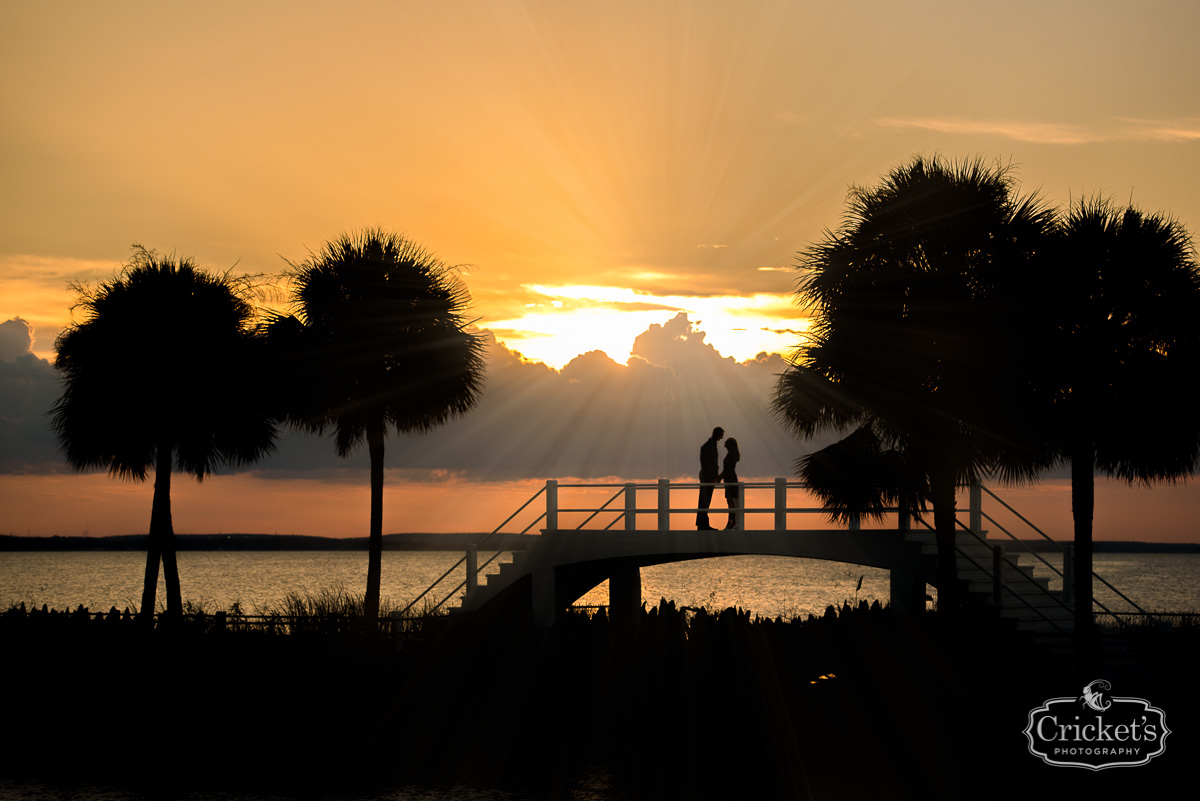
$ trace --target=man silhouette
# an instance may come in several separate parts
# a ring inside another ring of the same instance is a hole
[[[723,428],[715,427],[711,436],[700,448],[700,466],[699,480],[701,484],[696,525],[698,530],[715,530],[709,524],[709,516],[707,510],[710,505],[714,490],[713,484],[718,481],[720,473],[718,462],[718,443],[724,436]]]

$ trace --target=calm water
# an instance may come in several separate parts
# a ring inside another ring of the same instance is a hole
[[[736,606],[767,616],[821,613],[828,604],[888,598],[888,571],[849,564],[783,557],[741,556],[715,558],[642,569],[643,599],[652,604],[664,597],[683,605]],[[178,554],[183,597],[210,610],[227,608],[236,601],[249,613],[275,603],[290,592],[314,592],[340,585],[357,594],[365,586],[366,552],[185,552]],[[136,552],[34,552],[0,554],[0,601],[5,607],[22,601],[62,609],[84,605],[95,611],[115,607],[136,609],[140,602],[144,555]],[[1142,607],[1153,610],[1200,611],[1200,554],[1099,554],[1095,558],[1096,571]],[[460,558],[461,552],[387,552],[383,554],[383,598],[405,605]],[[1127,609],[1127,605],[1097,584],[1097,598],[1113,609]],[[602,604],[607,602],[606,583],[585,596],[579,603]],[[463,578],[459,567],[443,595]],[[489,554],[479,554],[482,563]]]

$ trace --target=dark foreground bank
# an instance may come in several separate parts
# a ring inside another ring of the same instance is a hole
[[[1,622],[5,724],[0,745],[4,777],[117,782],[166,794],[184,790],[352,797],[388,787],[473,785],[509,789],[538,797],[575,799],[1038,798],[1064,793],[1117,797],[1189,775],[1199,711],[1189,680],[1200,651],[1200,632],[1193,626],[1142,629],[1109,636],[1097,671],[1080,672],[1064,643],[1036,643],[991,620],[951,624],[934,613],[914,619],[866,606],[799,622],[756,620],[734,610],[685,612],[664,603],[631,627],[577,614],[545,633],[508,619],[439,619],[397,649],[393,640],[349,630],[288,634],[181,625],[148,632],[134,624],[8,615]],[[1077,695],[1089,681],[1110,680],[1113,694],[1143,697],[1164,711],[1171,730],[1165,754],[1146,766],[1097,771],[1047,766],[1029,753],[1023,732],[1030,710],[1050,698]]]

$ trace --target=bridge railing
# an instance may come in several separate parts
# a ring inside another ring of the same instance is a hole
[[[639,530],[639,522],[651,517],[653,522],[642,527],[657,530],[694,527],[694,520],[688,520],[685,525],[672,526],[672,516],[706,513],[715,518],[733,514],[735,530],[783,531],[788,529],[788,515],[793,514],[829,514],[824,506],[789,506],[789,494],[807,489],[807,484],[777,478],[766,482],[713,483],[681,482],[659,479],[655,482],[597,483],[563,483],[553,479],[546,481],[544,522],[546,531],[571,530]],[[574,499],[564,504],[564,491],[588,491],[609,490],[606,499],[589,504]],[[702,487],[713,488],[712,505],[704,508],[699,506],[699,492]],[[746,521],[747,516],[770,516],[769,524],[748,529]],[[736,504],[729,507],[722,490],[736,486],[738,490]],[[691,492],[691,502],[673,506],[672,493]],[[772,494],[769,506],[760,502],[767,490]],[[859,528],[859,520],[851,520],[848,527],[853,530]],[[750,495],[755,495],[756,504],[750,505]],[[907,528],[907,521],[900,520],[900,528]],[[579,515],[587,516],[576,523]]]
[[[1064,608],[1074,608],[1075,559],[1073,543],[1065,543],[1055,540],[987,487],[976,481],[970,485],[970,520],[968,526],[957,520],[957,525],[981,541],[982,523],[985,519],[995,530],[1006,537],[1011,548],[1035,559],[1061,582],[1061,595],[1055,598]],[[1060,555],[1062,563],[1061,569],[1043,557],[1042,552],[1033,548],[1010,529],[1020,526],[1026,529],[1048,544],[1052,551]],[[1140,616],[1146,619],[1154,619],[1155,615],[1144,609],[1093,569],[1091,577],[1136,611],[1124,614]],[[1014,569],[1017,564],[1003,545],[992,545],[998,550],[993,560],[995,565],[993,579],[997,585],[1001,584],[1001,577],[1006,565]],[[982,510],[982,497],[985,493],[1017,521],[1006,526],[994,516]],[[1119,624],[1125,624],[1119,613],[1112,610],[1093,593],[1093,614],[1097,617],[1108,616]]]
[[[537,529],[548,531],[583,530],[638,531],[640,520],[648,530],[672,530],[672,516],[689,515],[686,525],[675,527],[693,529],[697,512],[706,511],[714,519],[733,513],[735,531],[790,531],[789,515],[828,515],[828,509],[819,505],[788,506],[809,486],[779,477],[771,481],[739,482],[736,505],[729,507],[721,490],[731,485],[722,483],[674,482],[664,478],[651,482],[597,483],[561,482],[552,478],[492,532],[467,549],[466,554],[408,606],[412,607],[463,566],[465,575],[430,611],[435,611],[462,591],[469,595],[475,592],[485,569],[503,553],[507,537],[515,533],[523,535]],[[1051,564],[983,509],[984,492],[1044,539],[1055,542],[978,481],[967,488],[967,525],[960,520],[957,525],[988,546],[983,527],[985,520],[1010,540],[1010,547],[1027,550],[1062,581],[1061,600],[1071,604],[1073,571],[1072,546],[1066,546],[1061,570]],[[1003,573],[1018,566],[1010,555],[1001,550],[993,559],[992,571],[1000,593]],[[904,510],[893,508],[882,511],[896,515],[895,528],[907,532],[912,523]],[[504,530],[528,509],[527,518],[539,510],[533,503],[544,496],[544,510],[523,526],[515,522],[515,530]],[[706,486],[713,488],[712,505],[704,510],[699,505],[699,489]],[[490,546],[495,553],[482,564],[478,563],[477,552]],[[672,493],[690,493],[690,499],[682,505],[673,505]],[[1140,608],[1101,577],[1095,577],[1140,612]],[[760,519],[769,515],[768,525],[747,527],[747,517]],[[859,519],[851,519],[845,527],[853,531],[861,528]],[[829,527],[829,522],[822,521],[820,527]],[[1101,604],[1103,612],[1114,614]],[[769,502],[762,501],[769,492]],[[928,527],[928,521],[918,521]]]

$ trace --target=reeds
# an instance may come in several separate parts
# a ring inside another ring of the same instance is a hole
[[[161,608],[157,616],[156,627],[168,626],[196,633],[224,631],[251,631],[274,635],[300,635],[375,634],[381,636],[408,637],[420,634],[431,620],[445,616],[445,610],[431,611],[429,603],[402,613],[404,606],[385,599],[381,602],[378,621],[372,631],[366,622],[363,593],[352,593],[340,584],[314,591],[291,591],[278,601],[259,606],[249,613],[238,600],[224,610],[207,601],[184,601],[182,617],[172,621]],[[109,611],[91,611],[81,605],[77,609],[60,611],[21,602],[0,615],[0,620],[12,622],[18,619],[50,623],[69,619],[79,623],[119,622],[132,626],[141,622],[126,608],[122,614],[114,607]]]

